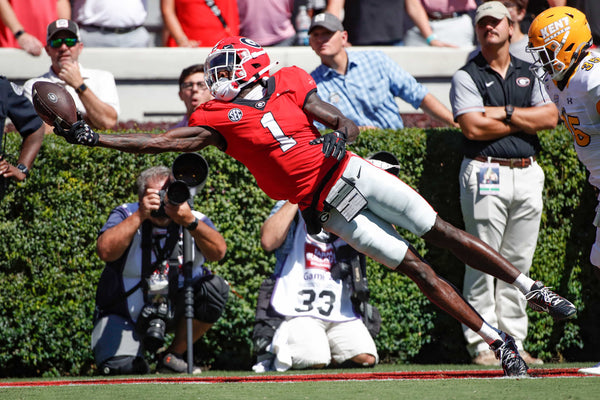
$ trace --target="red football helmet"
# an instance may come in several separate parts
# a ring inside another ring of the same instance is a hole
[[[245,86],[259,79],[269,76],[269,72],[272,66],[270,59],[265,50],[256,42],[248,38],[236,36],[223,39],[216,44],[205,61],[205,81],[212,94],[217,100],[230,101],[234,99]]]

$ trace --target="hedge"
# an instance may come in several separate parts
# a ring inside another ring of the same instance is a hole
[[[95,373],[90,343],[95,290],[103,265],[94,251],[96,236],[112,208],[121,203],[135,200],[134,183],[138,173],[149,166],[160,164],[170,166],[177,154],[135,155],[105,149],[70,146],[60,137],[47,135],[29,179],[21,183],[11,183],[0,207],[0,377],[90,375]],[[529,311],[530,329],[526,350],[548,361],[598,361],[600,355],[594,339],[598,337],[600,307],[596,281],[587,257],[595,234],[591,224],[596,202],[594,193],[586,179],[586,171],[577,160],[567,130],[560,128],[540,134],[543,147],[539,160],[546,174],[545,203],[540,234],[531,274],[574,302],[579,310],[579,317],[573,321],[556,323],[547,315]],[[274,203],[257,188],[254,179],[242,165],[212,147],[201,152],[211,167],[206,187],[195,198],[195,207],[211,217],[227,240],[228,250],[223,262],[210,264],[211,268],[230,283],[233,291],[223,317],[195,347],[196,363],[215,369],[249,369],[253,362],[251,338],[258,286],[273,271],[274,257],[260,249],[259,229]],[[409,279],[369,260],[368,266],[373,303],[380,309],[383,320],[382,330],[376,340],[382,362],[420,363],[470,363],[459,323],[432,305]],[[461,157],[461,132],[451,129],[413,129],[397,131],[365,131],[350,149],[364,156],[379,150],[387,150],[397,155],[402,166],[400,177],[414,187],[434,206],[442,217],[458,226],[463,227],[458,198],[458,173]],[[403,231],[442,276],[461,289],[464,266],[446,251],[428,247],[423,240]],[[14,160],[21,138],[13,132],[8,134],[6,154]]]

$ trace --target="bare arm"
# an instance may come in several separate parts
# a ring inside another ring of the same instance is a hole
[[[460,126],[463,133],[468,139],[475,140],[492,140],[500,138],[519,131],[523,131],[529,134],[536,134],[538,130],[549,129],[555,127],[558,121],[558,112],[553,104],[543,105],[545,106],[536,107],[516,108],[512,116],[510,125],[504,122],[506,115],[504,107],[485,107],[486,113],[473,112],[461,115],[457,117]]]
[[[41,147],[44,137],[44,125],[43,125],[35,131],[24,138],[22,144],[20,154],[17,162],[26,165],[29,169],[33,167],[33,163]]]
[[[334,15],[341,20],[343,16],[343,13],[345,4],[345,0],[331,0],[327,1],[327,6],[325,10],[325,11],[330,13]]]
[[[211,144],[223,150],[225,142],[223,138],[218,132],[201,127],[193,126],[195,127],[185,127],[173,129],[160,134],[139,133],[127,134],[99,134],[98,146],[131,153],[148,153],[152,154],[168,152],[190,152],[199,150]]]
[[[282,245],[287,235],[292,222],[298,211],[298,205],[286,202],[281,208],[267,219],[260,228],[261,238],[261,245],[264,250],[269,252],[273,251]]]
[[[197,246],[208,261],[219,261],[224,257],[227,249],[226,243],[224,238],[220,233],[204,222],[199,220],[196,228],[190,232]],[[165,213],[177,224],[185,227],[195,221],[195,217],[187,202],[178,205],[174,205],[168,202],[164,202]]]
[[[420,0],[405,0],[405,9],[407,14],[421,33],[421,34],[425,39],[432,35],[433,31],[430,25],[429,20],[427,13]],[[459,47],[454,45],[443,42],[437,38],[430,41],[429,45],[436,47]]]
[[[175,0],[161,0],[160,4],[162,17],[163,17],[164,25],[179,47],[198,47],[198,43],[195,41],[190,41],[183,30],[175,12]]]
[[[117,225],[113,226],[102,233],[97,240],[97,254],[102,261],[109,262],[114,261],[121,257],[131,243],[137,230],[145,219],[143,211],[139,209]]]
[[[70,0],[57,0],[57,15],[59,19],[71,19],[71,5]]]
[[[455,127],[460,126],[454,122],[453,116],[451,111],[446,107],[434,96],[430,93],[427,93],[422,102],[420,107],[424,112],[433,117],[445,123],[450,126]]]
[[[14,34],[24,29],[17,17],[10,3],[6,0],[0,0],[0,16],[5,26]],[[43,45],[36,37],[24,31],[17,39],[19,46],[28,53],[38,57],[41,54]]]
[[[515,108],[511,118],[511,124],[530,134],[535,134],[540,130],[555,128],[558,122],[559,115],[556,106],[552,103],[541,106],[522,108]]]
[[[93,128],[104,129],[114,128],[117,122],[117,111],[110,105],[101,100],[92,90],[91,88],[87,88],[84,92],[77,93],[86,111],[86,119]],[[58,74],[58,77],[65,81],[69,85],[74,88],[80,87],[85,82],[81,74],[80,67],[77,62],[65,62]]]
[[[101,260],[107,262],[114,261],[121,257],[131,243],[138,229],[146,219],[150,218],[152,210],[157,210],[161,204],[159,193],[157,189],[148,188],[139,202],[138,210],[118,224],[104,231],[97,239],[97,252]]]
[[[316,120],[326,126],[335,130],[338,130],[346,133],[347,137],[347,143],[353,143],[358,136],[360,130],[355,123],[346,117],[334,106],[321,100],[315,90],[308,98],[304,106],[304,111],[314,118]]]
[[[24,138],[22,144],[20,153],[17,164],[22,163],[30,170],[42,144],[44,136],[44,123],[42,126],[35,131]],[[26,175],[14,165],[9,164],[7,160],[0,155],[0,176],[14,179],[18,181],[22,181],[26,179]]]
[[[123,255],[132,241],[137,231],[144,221],[150,217],[153,210],[157,210],[160,206],[160,197],[156,189],[148,189],[139,203],[139,209],[117,225],[108,229],[100,235],[97,241],[97,252],[100,258],[106,262],[115,261]],[[208,261],[220,261],[225,255],[227,246],[222,235],[204,222],[198,221],[197,227],[190,232],[196,244]],[[187,202],[177,205],[173,205],[165,201],[165,212],[177,225],[186,226],[193,222],[195,218]]]

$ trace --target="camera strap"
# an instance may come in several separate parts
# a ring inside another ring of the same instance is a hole
[[[220,9],[216,4],[214,0],[205,0],[205,2],[207,6],[216,17],[218,18],[222,25],[224,29],[228,34],[230,33],[230,29],[224,18]]]
[[[110,310],[118,303],[125,300],[141,287],[144,292],[144,297],[147,293],[147,278],[156,270],[156,266],[164,261],[162,258],[169,254],[168,264],[175,267],[169,269],[169,296],[173,298],[172,296],[178,288],[179,257],[182,252],[182,248],[178,244],[180,226],[172,222],[167,229],[167,240],[157,253],[157,263],[152,264],[151,259],[153,244],[152,230],[153,226],[151,222],[146,220],[142,224],[142,238],[141,242],[142,254],[142,275],[139,282],[120,296],[113,298],[111,302],[102,308],[96,307],[94,321],[105,315],[105,310]]]
[[[142,278],[140,282],[145,292],[147,292],[146,281],[158,268],[162,274],[167,265],[169,266],[168,276],[170,298],[176,291],[179,272],[179,256],[183,253],[179,244],[180,234],[180,226],[173,222],[168,226],[164,245],[160,246],[161,237],[152,235],[153,225],[148,219],[142,223],[142,239],[141,243],[142,251]],[[152,263],[151,253],[153,249],[156,256],[156,262]]]

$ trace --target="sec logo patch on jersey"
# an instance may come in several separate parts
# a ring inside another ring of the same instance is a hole
[[[242,110],[238,108],[233,108],[235,109],[231,109],[228,113],[228,117],[231,122],[236,122],[240,121],[243,116],[243,114]]]

